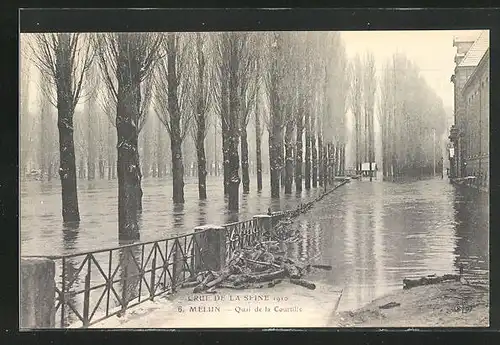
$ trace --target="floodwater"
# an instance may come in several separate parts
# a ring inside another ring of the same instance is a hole
[[[299,241],[291,245],[290,251],[298,260],[331,265],[332,271],[315,271],[313,279],[344,290],[338,310],[352,310],[396,289],[401,289],[404,278],[436,274],[459,273],[459,267],[463,265],[465,276],[471,279],[488,279],[489,265],[489,206],[488,195],[469,189],[457,188],[444,179],[439,178],[403,183],[353,181],[326,197],[306,214],[300,216],[295,223],[302,235]]]
[[[117,201],[118,189],[116,180],[78,180],[78,193],[81,221],[77,227],[62,226],[60,182],[56,179],[49,182],[28,181],[21,183],[20,205],[21,255],[49,255],[68,254],[118,246],[118,216]],[[141,241],[157,240],[180,234],[192,232],[195,226],[210,224],[220,225],[236,221],[247,220],[260,213],[266,214],[269,208],[276,211],[295,208],[299,203],[317,195],[319,189],[304,190],[301,194],[284,195],[278,200],[270,198],[270,189],[268,175],[263,175],[263,189],[259,194],[256,190],[255,176],[251,181],[249,194],[240,196],[240,211],[237,215],[227,212],[227,202],[224,198],[222,178],[214,177],[207,177],[207,200],[203,201],[198,200],[197,178],[186,178],[184,187],[185,205],[174,205],[172,201],[172,181],[168,179],[149,178],[143,180],[143,209],[139,224]]]
[[[330,286],[335,290],[345,289],[338,310],[348,310],[356,308],[395,289],[401,289],[403,278],[434,274],[456,273],[463,264],[465,275],[480,279],[488,279],[489,265],[489,199],[484,193],[458,188],[450,184],[447,179],[437,178],[403,183],[361,180],[353,180],[321,200],[308,212],[297,218],[292,225],[300,228],[301,236],[297,242],[290,244],[289,253],[301,261],[331,265],[332,271],[315,271],[309,279]],[[66,228],[62,226],[60,211],[60,183],[56,180],[51,183],[35,181],[21,183],[21,255],[47,255],[64,254],[117,246],[117,181],[78,181],[81,221],[78,227]],[[195,226],[209,223],[222,224],[233,221],[250,219],[254,214],[266,213],[269,206],[274,211],[292,208],[321,192],[320,188],[305,191],[300,195],[282,196],[279,201],[270,199],[269,181],[264,179],[262,193],[255,192],[255,180],[251,180],[251,193],[240,198],[240,214],[236,217],[226,212],[221,178],[209,178],[207,182],[208,201],[198,202],[196,179],[187,179],[185,189],[186,204],[174,207],[171,200],[171,181],[166,179],[144,179],[143,184],[143,210],[140,223],[142,241],[169,237],[176,234],[192,232]],[[81,287],[84,280],[81,276],[74,285]],[[319,301],[328,301],[330,296],[318,296]],[[331,296],[330,306],[335,304],[336,296]],[[80,265],[75,263],[73,269]]]

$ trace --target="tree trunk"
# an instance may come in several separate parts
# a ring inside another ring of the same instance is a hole
[[[202,46],[201,36],[197,32],[196,44],[198,59],[197,97],[196,107],[197,105],[196,120],[197,126],[196,141],[195,145],[197,153],[198,181],[199,200],[204,200],[207,198],[206,185],[207,167],[205,151],[206,122],[205,119],[205,97],[204,90],[206,81],[204,80],[205,72],[205,61]]]
[[[356,168],[355,166],[356,174],[359,174],[360,170],[360,157],[359,142],[360,144],[359,131],[359,114],[355,113],[354,118],[355,116],[355,156],[356,154],[355,162]]]
[[[368,115],[369,129],[369,146],[368,150],[369,154],[369,163],[370,177],[370,181],[372,181],[373,176],[372,163],[374,159],[373,150],[373,117],[370,110],[370,114]]]
[[[242,124],[241,133],[241,161],[242,175],[243,189],[243,193],[248,194],[249,192],[250,181],[249,174],[249,170],[248,149],[247,132],[245,127],[245,124]]]
[[[281,132],[280,125],[273,123],[269,135],[269,155],[270,173],[271,195],[272,198],[279,198],[280,190],[280,172],[281,168],[280,155]]]
[[[312,187],[315,188],[317,187],[317,178],[318,174],[317,163],[317,158],[316,139],[315,118],[311,118],[311,140],[312,162]]]
[[[229,157],[228,153],[229,147],[229,128],[228,124],[229,118],[229,105],[228,101],[229,95],[228,82],[228,78],[222,77],[221,84],[221,123],[222,143],[223,169],[223,173],[224,195],[229,195],[229,165],[228,167]]]
[[[295,162],[295,183],[297,192],[302,192],[302,175],[303,153],[303,144],[302,139],[304,126],[303,119],[303,112],[300,108],[297,116],[296,127],[296,139]],[[300,104],[300,99],[299,102]]]
[[[101,180],[105,178],[105,169],[104,158],[101,152],[99,155],[99,177]]]
[[[97,139],[94,133],[96,132],[95,127],[95,123],[93,111],[93,104],[94,100],[92,95],[87,104],[87,116],[88,120],[87,137],[88,148],[87,161],[87,174],[88,180],[95,180],[95,173],[96,165],[95,163],[97,154],[96,153],[96,141]]]
[[[240,116],[239,81],[239,69],[240,59],[237,45],[238,35],[236,32],[231,34],[229,69],[229,119],[228,123],[229,127],[228,148],[227,154],[228,162],[228,209],[231,211],[239,211],[239,186],[240,182],[239,171],[239,165],[240,163],[238,150],[239,142]]]
[[[39,154],[39,158],[40,176],[42,181],[44,180],[47,174],[47,167],[48,161],[47,157],[49,150],[49,144],[48,142],[50,137],[49,132],[50,120],[50,116],[48,108],[48,101],[44,99],[41,104],[40,125],[40,142],[39,147],[40,149]]]
[[[157,153],[156,159],[157,161],[156,167],[157,171],[157,178],[161,178],[165,176],[165,169],[166,165],[165,158],[165,146],[166,146],[164,138],[164,131],[161,124],[158,124],[157,143],[156,147]]]
[[[117,161],[116,168],[118,179],[118,214],[119,236],[119,240],[134,240],[139,239],[139,228],[137,220],[137,216],[141,208],[142,189],[141,188],[141,177],[138,147],[138,130],[137,125],[139,117],[140,91],[140,83],[134,77],[139,71],[139,66],[133,60],[128,53],[128,42],[122,42],[122,44],[117,66],[119,78],[118,83],[117,112],[116,119],[117,141]]]
[[[173,196],[172,196],[174,204],[184,204],[184,190],[183,192],[184,183],[183,179],[184,171],[182,151],[181,121],[181,115],[179,106],[178,91],[177,67],[176,63],[175,36],[169,35],[167,39],[168,52],[167,53],[167,76],[168,110],[170,117],[170,128],[171,166],[173,190]]]
[[[285,165],[285,159],[284,161],[285,155],[285,145],[283,140],[280,144],[280,162],[282,162],[282,163],[280,167],[280,183],[281,187],[284,187],[285,185],[286,176]]]
[[[309,110],[306,110],[305,119],[305,155],[305,189],[310,189],[311,185],[311,130],[310,115]]]
[[[345,170],[345,159],[346,161],[345,152],[345,148],[346,146],[344,142],[342,145],[342,156],[341,160],[342,168],[341,167],[342,176],[344,176],[346,175]]]
[[[328,181],[329,185],[332,185],[332,177],[333,163],[334,147],[332,143],[329,143],[328,146]]]
[[[76,222],[80,221],[77,192],[75,152],[73,136],[73,114],[69,100],[70,90],[65,88],[70,86],[66,83],[60,83],[64,85],[58,88],[58,118],[59,140],[60,164],[59,172],[62,190],[62,216],[64,222]]]
[[[285,136],[285,194],[292,194],[293,170],[293,165],[294,161],[293,152],[293,137],[294,125],[293,121],[288,120],[286,127]]]
[[[258,105],[259,104],[258,99],[255,103],[255,121],[256,143],[256,157],[257,189],[260,192],[262,189],[262,169],[261,138],[261,134],[260,115]]]
[[[206,159],[205,154],[204,141],[202,137],[201,142],[198,137],[197,150],[198,172],[198,183],[199,199],[204,201],[207,197],[206,186],[206,174],[207,176],[206,167]]]
[[[51,159],[49,162],[47,173],[47,181],[49,181],[49,183],[52,179],[53,169],[52,171],[53,164]]]
[[[328,144],[323,146],[323,181],[325,192],[328,184],[328,177],[327,179],[328,173],[328,152],[329,146]]]
[[[171,135],[171,144],[172,166],[172,173],[173,195],[173,202],[176,204],[180,204],[184,203],[184,194],[183,190],[184,184],[183,180],[184,172],[183,162],[182,155],[182,146],[179,138],[175,136]]]
[[[199,199],[204,201],[207,197],[206,188],[206,178],[207,174],[206,167],[206,161],[204,141],[205,137],[205,123],[204,114],[200,115],[202,113],[200,108],[198,111],[198,116],[203,117],[198,119],[197,133],[196,140],[197,163],[198,171],[198,185]],[[203,105],[198,104],[199,108]]]
[[[323,158],[323,146],[322,137],[320,133],[318,133],[318,139],[317,137],[318,143],[318,160],[317,164],[318,168],[318,183],[320,187],[322,187],[324,182],[323,179],[323,164],[322,166]]]
[[[334,176],[339,176],[340,174],[340,144],[338,141],[337,144],[335,148],[335,159],[334,157],[335,163]]]
[[[80,158],[79,162],[78,177],[80,179],[84,179],[85,177],[85,163],[83,158]]]
[[[143,175],[145,178],[149,177],[151,168],[151,146],[150,142],[151,136],[150,123],[146,123],[145,126],[142,131],[143,146],[142,163],[143,161],[142,167],[142,171]],[[148,122],[152,120],[150,118],[150,120]]]

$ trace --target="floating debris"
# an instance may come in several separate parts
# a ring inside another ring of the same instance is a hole
[[[316,288],[314,284],[303,279],[304,275],[311,270],[312,265],[308,264],[305,265],[296,263],[282,254],[281,247],[278,241],[263,241],[254,246],[236,250],[228,261],[227,265],[220,271],[204,271],[199,273],[189,281],[183,284],[183,287],[190,288],[194,287],[193,293],[214,293],[216,288],[246,289],[251,288],[273,287],[286,279],[291,283],[312,290]],[[315,265],[323,269],[330,266],[322,265]]]

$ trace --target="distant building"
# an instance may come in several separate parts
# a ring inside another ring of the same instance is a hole
[[[455,58],[455,73],[451,79],[454,84],[454,103],[455,107],[454,118],[454,123],[451,128],[449,138],[452,144],[449,151],[450,167],[450,177],[458,177],[475,176],[480,184],[484,186],[489,186],[489,62],[490,58],[489,51],[489,31],[483,31],[474,39],[470,37],[455,38],[453,44],[458,49]]]
[[[364,176],[370,176],[370,163],[368,162],[366,162],[361,164],[361,174]],[[372,162],[371,171],[372,176],[376,177],[378,169],[377,166],[378,165],[374,162]]]

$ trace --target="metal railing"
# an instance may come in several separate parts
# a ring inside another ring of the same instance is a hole
[[[262,233],[261,229],[259,228],[255,219],[231,223],[224,225],[225,230],[226,246],[226,261],[233,254],[234,250],[248,246],[254,245],[259,240]]]
[[[43,256],[55,261],[55,290],[56,294],[55,305],[56,322],[61,328],[88,327],[115,315],[121,316],[127,308],[132,307],[166,293],[172,293],[188,279],[193,277],[204,267],[204,255],[201,255],[201,237],[206,230],[153,241],[135,243],[116,247],[67,255]],[[262,237],[264,232],[255,219],[225,224],[225,259],[229,258],[236,249],[256,244]],[[276,226],[283,218],[296,216],[319,197],[292,210],[275,212],[271,215],[271,227]],[[203,252],[210,253],[211,249],[209,245]]]
[[[136,243],[110,248],[67,255],[53,256],[43,256],[56,262],[56,323],[61,328],[88,327],[115,315],[121,316],[126,309],[155,298],[157,295],[172,293],[189,278],[193,277],[203,266],[203,257],[200,253],[200,235],[209,229],[160,240]],[[237,249],[254,244],[258,241],[262,233],[255,220],[253,219],[223,225],[225,232],[226,259]]]
[[[115,315],[119,315],[129,308],[144,302],[166,292],[174,292],[188,277],[192,277],[197,271],[195,256],[199,250],[198,235],[204,231],[155,241],[144,242],[117,247],[75,254],[48,257],[56,262],[56,320],[60,320],[59,324],[60,328],[71,327],[87,327]],[[201,262],[204,258],[199,254]]]

